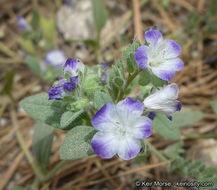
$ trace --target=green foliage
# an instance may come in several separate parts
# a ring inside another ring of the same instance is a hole
[[[210,104],[211,102],[211,106],[217,118],[217,101],[211,101]]]
[[[1,91],[1,94],[6,95],[11,95],[11,93],[13,86],[13,81],[15,73],[15,70],[14,69],[4,75],[3,78],[4,81],[5,79],[5,83]]]
[[[149,69],[144,69],[146,70],[143,70],[139,77],[139,83],[142,87],[143,86],[147,85],[150,81],[151,77],[150,79],[151,76],[148,70]]]
[[[40,17],[39,12],[37,8],[33,8],[32,14],[33,12],[31,23],[32,29],[35,30],[38,28],[39,24]]]
[[[30,40],[22,38],[18,39],[18,42],[23,49],[27,51],[27,52],[31,54],[35,54],[36,52],[33,42]]]
[[[176,143],[172,145],[171,145],[164,150],[164,154],[168,156],[169,158],[173,160],[179,158],[177,157],[181,157],[178,155],[184,152],[184,149],[182,147],[184,143],[183,141],[180,141]]]
[[[128,72],[131,73],[139,69],[139,68],[136,62],[135,63],[134,53],[139,46],[141,45],[139,40],[138,40],[132,44],[129,44],[127,48],[124,50],[123,55],[123,56],[127,69]]]
[[[90,144],[90,141],[95,133],[95,129],[91,127],[87,126],[77,126],[69,131],[64,139],[64,141],[60,149],[60,158],[64,160],[71,160],[85,157],[90,155],[93,154],[93,151]]]
[[[53,128],[48,125],[39,122],[37,123],[36,123],[34,127],[33,142],[33,151],[38,162],[42,167],[42,168],[46,169],[47,166],[49,166],[50,156],[53,140],[54,132],[54,128]]]
[[[102,86],[99,85],[99,81],[100,82],[98,78],[97,78],[95,74],[91,73],[88,73],[86,77],[85,75],[85,80],[83,84],[83,88],[85,92],[89,93],[93,93],[97,91],[102,89]]]
[[[171,162],[171,166],[170,166],[172,170],[179,172],[183,174],[187,177],[196,181],[201,182],[211,182],[215,185],[213,186],[216,187],[217,187],[217,183],[216,170],[215,168],[209,168],[199,160],[197,161],[190,159],[191,160],[186,160],[181,157],[180,157]],[[205,188],[199,187],[202,189],[212,189],[213,187],[203,187]]]
[[[203,112],[196,110],[198,111],[192,110],[187,110],[183,109],[179,112],[177,112],[172,114],[173,120],[172,122],[171,120],[171,123],[179,128],[185,127],[190,125],[200,120],[205,116]]]
[[[111,102],[109,103],[113,103],[112,98],[107,94],[103,92],[96,92],[94,95],[94,107],[98,110],[105,104]]]
[[[173,125],[170,121],[165,115],[160,113],[156,113],[156,116],[153,121],[152,125],[154,130],[161,135],[169,139],[173,139],[176,140],[180,138],[181,136],[181,134],[178,127]]]
[[[168,82],[159,78],[153,74],[151,76],[151,83],[156,87],[161,87],[167,84],[168,84]]]
[[[123,65],[121,61],[118,61],[118,65],[112,66],[112,67],[109,72],[108,86],[108,90],[110,95],[114,101],[118,98],[121,93],[123,93],[124,88],[126,83],[124,73],[124,69]]]
[[[49,100],[48,102],[48,94],[46,93],[43,93],[28,97],[22,100],[20,103],[23,109],[32,117],[37,120],[56,128],[60,128],[60,121],[62,114],[66,111],[62,108],[62,104],[61,101],[57,100]]]
[[[105,25],[108,18],[108,13],[105,8],[104,1],[105,0],[92,0],[93,16],[95,23],[96,28],[99,33]]]
[[[40,74],[41,68],[40,70],[40,66],[36,58],[32,56],[28,55],[26,58],[26,60],[27,64],[32,71],[38,74]]]
[[[43,17],[41,17],[40,20],[40,25],[42,29],[44,35],[47,40],[52,42],[54,38],[55,30],[55,23],[53,19],[50,19],[50,20]]]
[[[194,180],[200,182],[213,182],[214,186],[216,186],[217,184],[217,177],[215,176],[216,172],[216,169],[214,168],[209,168],[205,166],[206,165],[201,162],[203,161],[197,160],[187,159],[187,160],[180,156],[181,155],[179,154],[184,152],[184,150],[182,147],[184,143],[182,142],[184,141],[180,141],[166,148],[163,153],[168,157],[171,159],[170,169],[174,171],[178,172],[189,178],[188,182],[189,181]],[[204,188],[209,189],[209,187],[206,187]]]
[[[77,119],[77,122],[79,118],[80,119],[79,117],[83,112],[82,108],[81,110],[77,111],[78,112],[67,111],[63,113],[61,117],[60,122],[61,129],[67,129],[65,128],[69,129],[68,126]]]

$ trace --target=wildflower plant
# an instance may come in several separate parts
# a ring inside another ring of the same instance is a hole
[[[181,102],[177,100],[179,91],[177,85],[173,83],[168,84],[174,74],[174,71],[180,70],[183,66],[181,59],[177,57],[181,53],[181,48],[178,44],[171,40],[163,40],[162,35],[158,30],[153,29],[145,32],[146,43],[142,45],[138,40],[127,47],[123,54],[123,60],[120,60],[110,68],[104,63],[93,68],[87,66],[77,59],[68,58],[65,63],[61,66],[63,70],[63,75],[59,80],[55,82],[48,92],[29,97],[23,100],[21,104],[27,113],[35,119],[52,127],[64,130],[70,130],[66,136],[60,150],[60,155],[62,159],[72,159],[81,158],[94,153],[103,158],[112,158],[116,153],[121,159],[128,160],[134,158],[144,149],[145,139],[151,136],[153,128],[159,131],[153,124],[157,119],[163,122],[169,123],[172,118],[170,114],[181,110]],[[135,96],[131,95],[135,86],[134,81],[143,88],[147,87],[150,91],[146,95],[146,98],[143,93]],[[160,134],[168,138],[175,139],[179,139],[180,135],[179,129],[174,127],[170,135],[160,132]],[[51,54],[48,57],[58,62],[58,56]],[[169,130],[167,126],[162,126],[160,130],[164,131]],[[154,54],[159,56],[154,58]],[[151,115],[156,117],[150,117]]]
[[[176,167],[173,164],[177,162],[176,158],[180,158],[179,153],[183,152],[179,145],[177,149],[169,147],[163,151],[159,151],[152,146],[148,139],[153,133],[153,130],[160,135],[167,139],[179,140],[181,136],[180,128],[184,127],[203,118],[203,113],[196,111],[192,111],[180,112],[182,105],[178,98],[179,90],[176,84],[170,82],[176,71],[182,69],[183,63],[179,56],[181,52],[181,47],[175,42],[169,39],[163,40],[161,32],[155,29],[151,29],[145,33],[146,42],[142,44],[138,41],[131,44],[123,51],[123,58],[110,67],[105,63],[91,67],[87,66],[79,59],[68,58],[65,63],[59,66],[62,70],[62,75],[59,80],[55,81],[48,92],[28,97],[21,101],[21,105],[26,112],[32,117],[38,121],[35,127],[33,138],[33,150],[36,155],[37,162],[45,169],[49,163],[49,156],[53,142],[54,128],[66,131],[66,135],[60,149],[60,157],[63,161],[57,167],[61,167],[65,160],[73,160],[95,154],[104,159],[108,159],[117,156],[124,160],[129,160],[135,158],[140,161],[147,153],[146,148],[155,153],[163,161],[170,162],[172,167]],[[134,91],[137,86],[140,90]],[[186,162],[182,159],[182,163]]]

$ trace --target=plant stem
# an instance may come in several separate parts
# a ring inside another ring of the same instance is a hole
[[[126,91],[128,87],[135,78],[142,70],[140,68],[140,70],[135,72],[131,75],[129,74],[126,84],[124,88],[123,93],[119,94],[121,95],[119,96],[117,101],[119,101],[123,99],[125,94],[125,90]]]
[[[211,139],[209,138],[217,139],[217,135],[204,135],[194,134],[190,134],[182,133],[182,135],[188,138],[195,139]]]
[[[169,162],[169,160],[159,151],[151,145],[152,144],[147,141],[144,142],[148,145],[148,146],[150,150],[156,154],[156,156],[158,156],[162,161]]]
[[[66,164],[70,162],[70,160],[63,160],[57,164],[54,168],[55,169],[53,169],[46,175],[42,181],[43,182],[45,182],[52,178],[56,173],[59,169],[60,169]]]

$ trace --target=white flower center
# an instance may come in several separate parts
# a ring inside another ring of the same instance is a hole
[[[116,134],[119,136],[125,136],[127,132],[125,127],[124,127],[123,123],[122,123],[118,121],[117,122],[116,120],[115,125],[117,129]]]

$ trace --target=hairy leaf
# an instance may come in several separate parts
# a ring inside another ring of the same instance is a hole
[[[82,108],[81,110],[77,111],[78,112],[67,111],[62,114],[60,122],[61,129],[65,129],[67,127],[80,116],[83,112]]]
[[[77,126],[69,131],[64,139],[63,143],[61,146],[60,151],[60,155],[61,159],[66,160],[71,160],[85,157],[90,155],[93,154],[93,151],[91,147],[90,142],[92,138],[95,133],[95,129],[93,127],[85,126]]]
[[[143,70],[139,77],[139,83],[142,87],[143,86],[147,85],[150,81],[151,77],[150,79],[151,76],[148,70],[149,69],[144,69],[146,70]]]
[[[40,66],[36,58],[32,56],[28,55],[26,58],[26,60],[27,64],[32,71],[38,74],[40,74]]]
[[[111,102],[109,103],[113,103],[112,98],[107,94],[103,92],[96,92],[94,95],[94,107],[98,110],[105,104]]]
[[[172,124],[175,125],[180,128],[188,126],[200,120],[204,117],[204,113],[200,111],[196,110],[198,111],[192,110],[183,110],[185,109],[181,110],[180,112],[175,112],[177,113],[172,114],[173,119]]]
[[[181,136],[181,134],[178,127],[172,124],[170,120],[163,114],[159,113],[156,113],[156,116],[154,120],[153,121],[153,128],[156,132],[165,137],[169,139],[173,139],[176,140],[180,138]]]
[[[59,128],[60,128],[60,119],[65,110],[62,108],[62,104],[61,101],[57,100],[48,100],[48,94],[46,93],[43,93],[28,97],[22,100],[20,103],[23,109],[32,117],[37,120],[52,126],[52,127]]]

